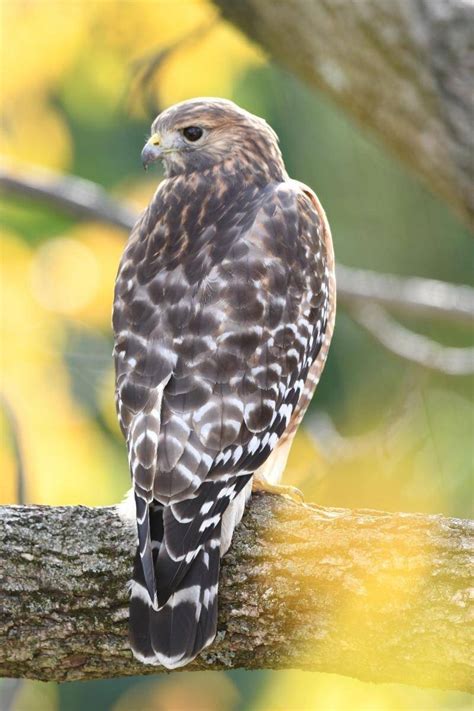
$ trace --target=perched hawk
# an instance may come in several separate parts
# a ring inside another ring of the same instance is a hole
[[[266,122],[224,99],[195,99],[172,106],[157,117],[142,154],[144,166],[163,158],[166,176],[132,231],[121,261],[116,282],[113,319],[117,412],[127,445],[136,509],[138,543],[130,599],[130,640],[134,655],[145,664],[161,664],[170,669],[185,665],[215,639],[217,622],[217,596],[220,558],[226,553],[251,491],[253,479],[274,489],[284,469],[291,443],[324,367],[333,330],[335,311],[334,262],[330,231],[323,209],[311,189],[287,176],[275,133]]]

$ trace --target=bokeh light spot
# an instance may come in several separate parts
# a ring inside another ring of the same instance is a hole
[[[46,309],[64,314],[72,314],[80,310],[93,299],[99,284],[99,269],[97,261],[91,249],[77,240],[69,238],[58,238],[43,245],[39,248],[34,258],[31,270],[31,287],[35,298]]]

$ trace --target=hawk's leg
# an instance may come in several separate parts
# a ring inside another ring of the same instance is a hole
[[[252,484],[252,491],[258,491],[277,494],[287,497],[297,503],[304,503],[304,497],[301,491],[296,487],[286,485],[272,484],[266,479],[254,477]]]
[[[273,493],[285,496],[296,502],[301,503],[305,500],[300,490],[295,487],[279,484],[285,468],[292,442],[293,435],[281,441],[266,461],[255,473],[252,482],[252,491],[264,491],[269,493]]]

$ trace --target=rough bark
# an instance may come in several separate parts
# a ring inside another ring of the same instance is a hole
[[[321,90],[364,127],[368,129],[407,164],[431,189],[442,197],[472,226],[474,221],[473,134],[474,5],[471,0],[238,0],[214,0],[224,16],[238,26],[282,64],[298,75],[310,85]]]
[[[472,679],[472,622],[467,607],[474,549],[472,522],[417,514],[396,514],[365,510],[354,511],[303,506],[273,495],[255,495],[222,566],[220,593],[219,633],[216,643],[187,669],[270,669],[293,668],[334,672],[374,682],[395,682],[452,689],[468,689]],[[114,508],[0,506],[0,675],[60,681],[152,673],[161,670],[144,666],[133,659],[127,644],[127,583],[130,573],[134,541],[134,529],[122,522]]]

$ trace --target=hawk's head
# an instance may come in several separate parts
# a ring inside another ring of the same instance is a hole
[[[241,108],[231,101],[215,98],[196,98],[172,106],[161,113],[152,124],[152,134],[142,152],[142,161],[145,167],[159,159],[163,159],[166,173],[170,176],[199,170],[203,171],[223,162],[234,162],[237,169],[245,166],[257,172],[265,171],[280,180],[284,172],[284,167],[279,148],[277,135],[265,121]]]

